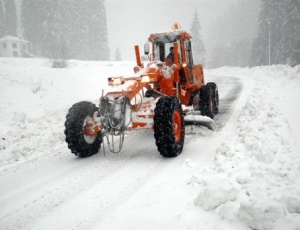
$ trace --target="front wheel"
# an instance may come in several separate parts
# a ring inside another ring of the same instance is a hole
[[[161,97],[157,103],[154,113],[154,135],[156,143],[158,150],[162,156],[167,157],[175,157],[179,155],[182,151],[184,145],[185,131],[184,121],[182,108],[180,103],[178,99],[173,97]]]
[[[87,157],[97,153],[101,147],[102,139],[101,131],[97,131],[97,125],[95,120],[94,113],[99,109],[92,103],[83,101],[73,105],[70,109],[66,117],[65,126],[65,130],[66,142],[68,143],[68,147],[76,156],[81,157]]]

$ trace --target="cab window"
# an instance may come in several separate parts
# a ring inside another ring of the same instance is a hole
[[[161,42],[157,42],[155,45],[155,59],[163,62],[165,59],[170,53],[170,48],[175,46],[173,42],[165,43]],[[180,44],[178,47],[179,60],[181,63],[181,53]]]

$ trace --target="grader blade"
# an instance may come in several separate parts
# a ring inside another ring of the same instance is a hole
[[[185,125],[199,125],[204,126],[211,130],[215,131],[217,128],[214,120],[206,116],[203,116],[199,114],[191,114],[184,116]]]

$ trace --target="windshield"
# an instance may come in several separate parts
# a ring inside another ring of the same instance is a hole
[[[174,57],[174,50],[173,52],[174,47],[174,43],[172,42],[166,42],[168,43],[160,42],[156,42],[155,44],[155,48],[154,52],[155,60],[164,62],[166,57],[169,55],[170,55]],[[181,50],[179,47],[178,52],[179,56],[179,60],[181,63]]]

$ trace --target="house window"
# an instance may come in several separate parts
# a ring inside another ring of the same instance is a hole
[[[6,43],[3,43],[3,47],[5,50],[7,46]]]
[[[13,55],[14,57],[18,57],[18,52],[17,51],[13,51]]]
[[[17,48],[17,43],[13,43],[12,46],[13,48]]]

